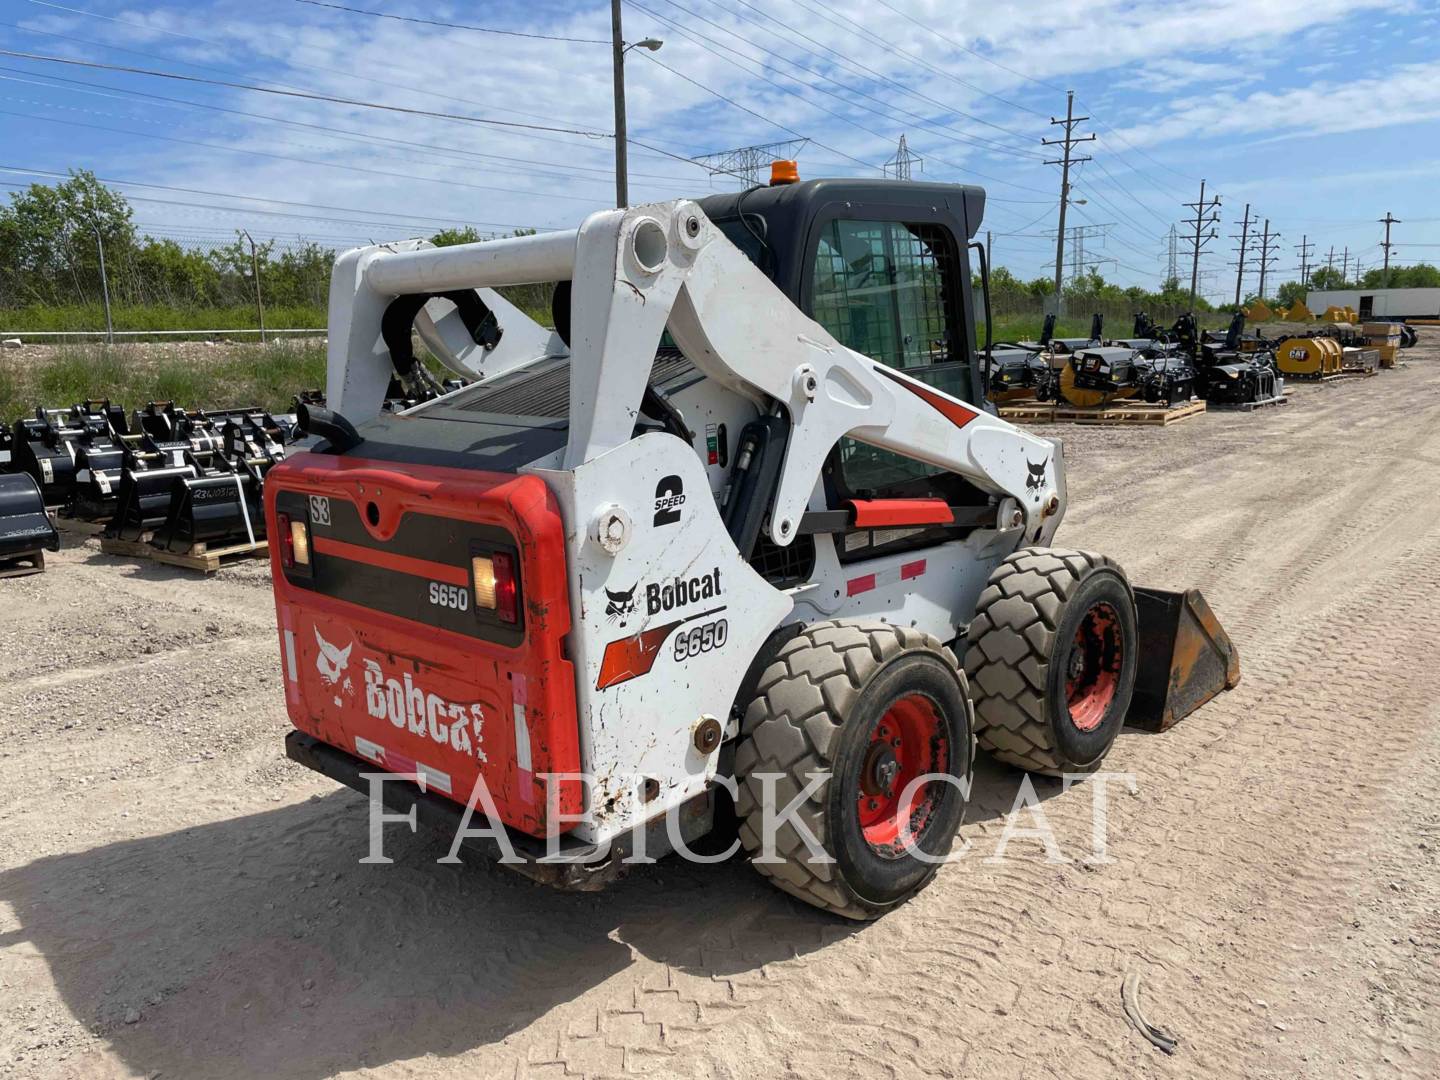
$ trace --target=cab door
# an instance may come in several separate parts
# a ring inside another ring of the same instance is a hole
[[[973,332],[963,314],[970,308],[966,251],[952,230],[943,222],[859,216],[823,219],[814,231],[803,295],[803,308],[842,344],[963,400],[980,403],[975,390]],[[934,466],[847,438],[841,441],[826,471],[835,499],[953,497],[954,476]]]

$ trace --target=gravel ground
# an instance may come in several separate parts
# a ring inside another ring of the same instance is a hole
[[[1035,784],[1066,861],[1049,861],[1040,842],[1016,840],[1003,861],[990,862],[1022,776],[982,760],[966,838],[973,850],[912,903],[871,926],[837,922],[778,895],[740,861],[712,868],[661,862],[596,895],[559,894],[483,866],[436,866],[437,841],[391,833],[392,866],[367,866],[364,800],[283,759],[285,719],[267,568],[242,564],[208,579],[101,555],[94,541],[72,540],[45,575],[0,583],[0,1077],[661,1076],[1440,1076],[1440,631],[1433,604],[1440,580],[1440,332],[1430,330],[1402,367],[1363,381],[1294,387],[1290,405],[1253,414],[1212,414],[1161,430],[1054,427],[1066,439],[1072,507],[1060,541],[1114,555],[1140,584],[1201,586],[1243,654],[1244,682],[1165,735],[1123,734],[1108,764],[1135,777],[1134,795],[1111,783],[1108,864],[1090,860],[1093,785]],[[1119,988],[1128,973],[1141,974],[1149,1019],[1179,1036],[1167,1058],[1126,1025]]]

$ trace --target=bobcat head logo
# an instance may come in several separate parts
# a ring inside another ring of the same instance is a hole
[[[605,590],[608,600],[605,611],[607,618],[612,623],[617,622],[620,627],[626,626],[628,617],[635,611],[636,605],[634,595],[639,583],[628,590],[623,591]]]
[[[1047,470],[1049,459],[1048,457],[1038,465],[1027,460],[1028,474],[1025,481],[1027,490],[1038,500],[1039,495],[1045,484]]]
[[[353,648],[353,642],[342,650],[327,641],[321,636],[317,626],[314,633],[320,650],[316,662],[317,669],[323,680],[329,685],[335,685],[347,668],[350,655]]]

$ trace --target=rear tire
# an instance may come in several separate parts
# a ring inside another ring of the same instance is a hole
[[[996,568],[980,598],[968,636],[965,664],[974,704],[978,744],[1002,762],[1048,776],[1097,770],[1122,728],[1132,695],[1137,661],[1137,619],[1133,593],[1120,566],[1103,556],[1070,549],[1026,548],[1013,553]]]
[[[813,624],[787,643],[761,677],[745,715],[735,760],[741,840],[757,871],[794,897],[851,919],[872,920],[916,894],[932,879],[963,818],[967,791],[954,782],[934,781],[915,787],[911,801],[901,799],[911,779],[940,772],[963,782],[969,777],[973,760],[972,714],[965,678],[953,653],[928,634],[879,622],[846,620]],[[797,826],[787,821],[775,830],[774,862],[765,862],[762,844],[766,787],[760,775],[774,773],[772,813],[777,814],[819,773],[824,777],[797,812],[831,862],[812,857]],[[915,848],[934,860],[916,857]]]

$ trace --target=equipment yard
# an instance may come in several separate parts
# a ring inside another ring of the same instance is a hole
[[[283,757],[287,719],[269,563],[245,561],[202,579],[180,569],[100,554],[98,539],[67,533],[48,573],[4,582],[0,633],[0,1077],[655,1076],[1440,1076],[1440,626],[1433,612],[1440,571],[1440,330],[1426,327],[1398,367],[1378,379],[1287,385],[1289,404],[1248,414],[1216,411],[1172,427],[1030,427],[1064,442],[1072,505],[1062,543],[1113,555],[1137,582],[1202,589],[1243,656],[1244,681],[1159,738],[1127,728],[1110,754],[1109,804],[1108,864],[1089,863],[1097,782],[1031,781],[1065,862],[1050,861],[1036,839],[1013,838],[1003,860],[989,862],[1026,775],[980,754],[963,842],[972,850],[913,900],[874,922],[841,921],[779,893],[738,858],[712,867],[676,860],[636,868],[601,894],[560,893],[482,865],[436,866],[449,840],[387,826],[388,865],[361,865],[368,848],[365,799]],[[1168,1057],[1127,1022],[1121,986],[1137,975],[1145,1018],[1179,1039]]]

